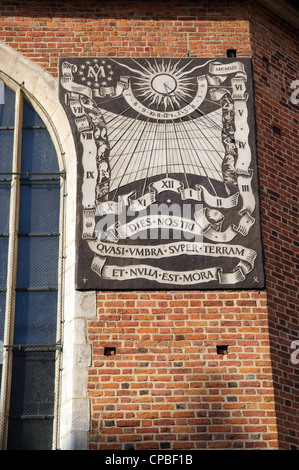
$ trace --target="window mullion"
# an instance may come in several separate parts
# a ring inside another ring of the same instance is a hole
[[[64,252],[64,226],[65,196],[66,198],[65,189],[65,178],[61,178],[60,197],[60,216],[59,220],[60,242],[59,248],[58,287],[57,323],[56,338],[56,345],[62,345],[62,330],[63,318],[62,320],[63,300],[62,296],[63,290]],[[54,392],[55,396],[54,409],[53,434],[52,445],[53,450],[57,450],[59,427],[59,421],[58,417],[60,390],[62,351],[63,350],[58,348],[56,352],[56,358],[55,365],[56,363],[55,378],[55,388]]]
[[[6,305],[5,312],[4,339],[4,345],[13,345],[15,308],[16,283],[17,275],[18,234],[19,218],[20,177],[21,163],[22,131],[23,107],[23,98],[20,86],[16,92],[13,156],[10,203],[9,226],[8,262],[7,273]],[[4,348],[0,402],[0,440],[2,449],[6,449],[10,395],[13,352],[12,348]]]

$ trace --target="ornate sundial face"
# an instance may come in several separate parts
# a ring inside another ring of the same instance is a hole
[[[69,118],[77,147],[78,173],[77,288],[82,289],[190,289],[261,288],[264,282],[260,228],[251,63],[250,59],[147,58],[107,58],[65,58],[60,61],[60,99]]]

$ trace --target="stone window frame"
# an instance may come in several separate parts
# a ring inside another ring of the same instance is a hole
[[[64,167],[66,174],[64,214],[64,235],[62,282],[63,289],[60,308],[63,316],[63,345],[60,386],[60,398],[57,408],[57,435],[53,440],[56,448],[63,450],[84,450],[88,448],[88,434],[90,426],[90,404],[87,395],[87,377],[88,369],[91,365],[91,345],[87,343],[86,328],[86,319],[96,317],[96,291],[80,292],[75,290],[75,241],[76,219],[76,151],[71,128],[67,118],[58,98],[58,80],[53,77],[41,67],[6,44],[0,42],[0,53],[1,57],[0,78],[11,88],[15,90],[21,86],[23,91],[37,112],[45,122],[54,143],[59,161],[60,168]]]

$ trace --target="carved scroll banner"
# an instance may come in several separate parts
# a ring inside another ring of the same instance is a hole
[[[60,59],[59,96],[70,123],[76,145],[77,159],[77,184],[76,289],[110,290],[143,289],[259,289],[265,286],[261,235],[252,67],[251,60],[244,58],[203,59],[197,58],[130,58],[102,57],[80,58]]]

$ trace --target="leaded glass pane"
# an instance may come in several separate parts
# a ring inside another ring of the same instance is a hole
[[[18,262],[17,285],[17,289],[57,287],[58,279],[58,261],[57,257],[59,246],[59,237],[19,237],[18,248]]]
[[[1,176],[0,174],[1,179],[5,177],[8,177],[12,170],[12,161],[13,147],[14,129],[4,129],[0,127],[0,170]],[[4,105],[0,105],[0,111]]]
[[[5,85],[4,96],[4,104],[0,104],[0,127],[12,127],[14,126],[15,104],[15,94],[11,89],[6,86]]]
[[[59,168],[55,148],[47,129],[24,129],[22,136],[22,156],[21,171],[23,172],[44,173],[59,173]]]
[[[57,292],[46,292],[17,292],[16,297],[16,308],[15,327],[14,344],[54,344],[56,340],[57,314]]]
[[[9,217],[10,195],[10,183],[6,182],[0,182],[0,215],[1,213],[0,220],[0,236],[4,234],[8,234],[9,226]]]
[[[39,115],[36,112],[30,103],[26,100],[24,100],[23,107],[23,127],[45,127],[45,125],[43,121]]]
[[[59,211],[60,197],[59,182],[28,182],[23,184],[22,182],[20,194],[20,212],[19,233],[58,233],[59,229]]]
[[[6,288],[7,280],[7,269],[8,249],[8,237],[0,237],[0,289],[4,289]]]
[[[46,450],[51,448],[54,405],[55,358],[55,352],[14,350],[12,388],[10,411],[10,415],[7,450]]]

